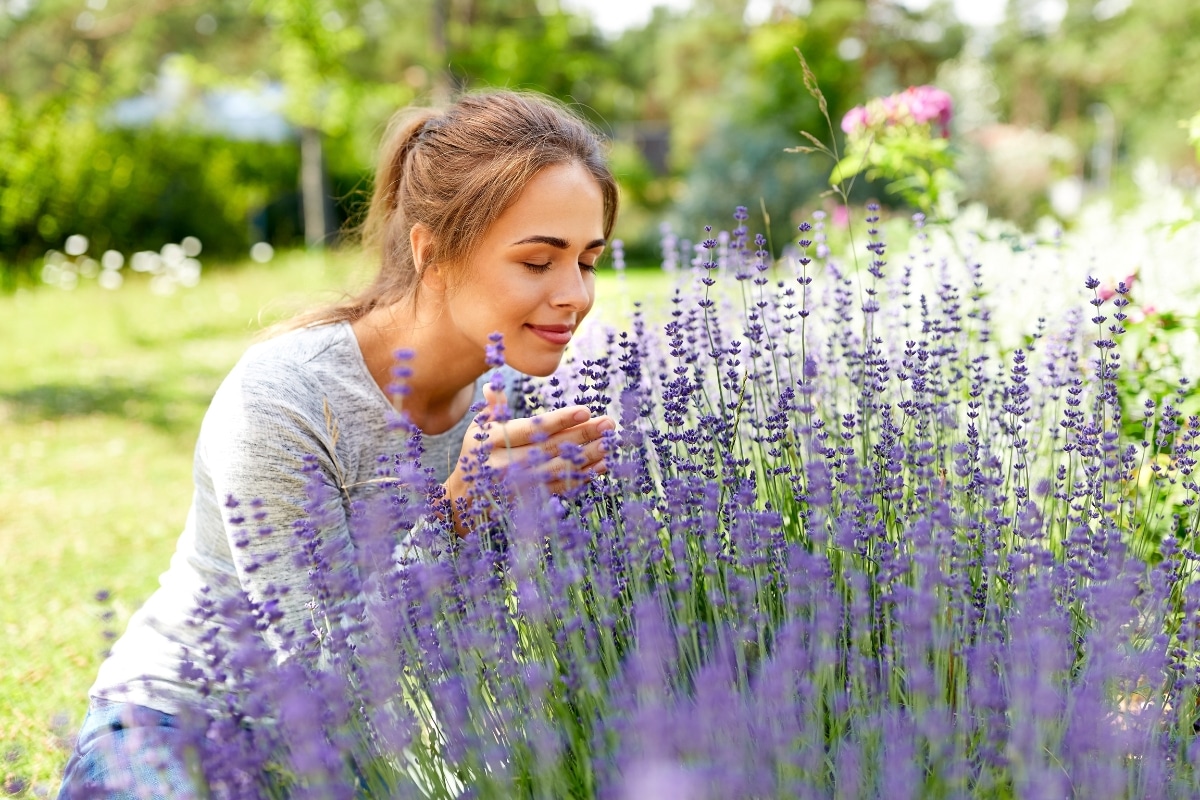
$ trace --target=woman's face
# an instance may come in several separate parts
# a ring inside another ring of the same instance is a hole
[[[602,191],[593,177],[578,163],[547,166],[533,178],[518,197],[489,228],[472,260],[466,267],[461,284],[447,294],[446,305],[450,321],[471,345],[483,348],[494,331],[503,334],[506,362],[525,374],[545,376],[557,369],[564,349],[575,330],[592,307],[594,296],[594,267],[604,248]]]

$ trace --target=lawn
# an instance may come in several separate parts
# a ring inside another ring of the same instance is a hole
[[[289,254],[267,264],[208,269],[197,287],[167,296],[151,294],[147,283],[131,280],[113,293],[86,282],[70,293],[49,287],[0,297],[0,560],[14,568],[0,584],[0,739],[6,759],[0,771],[10,790],[25,785],[35,797],[55,792],[67,745],[85,710],[85,696],[106,648],[105,630],[122,631],[131,613],[147,598],[167,564],[190,501],[192,449],[201,418],[219,382],[262,326],[310,304],[337,297],[360,276],[355,256]],[[611,272],[601,277],[600,303],[620,315],[632,298],[662,284],[651,274],[630,273],[622,290]],[[101,588],[112,594],[105,607],[93,598]]]

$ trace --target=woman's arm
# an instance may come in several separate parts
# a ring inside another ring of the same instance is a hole
[[[197,555],[216,560],[249,601],[260,605],[272,600],[277,617],[263,634],[269,644],[286,656],[286,651],[313,643],[320,626],[311,601],[320,597],[341,570],[355,570],[354,549],[348,524],[345,466],[338,454],[338,426],[353,423],[335,418],[318,384],[301,370],[255,370],[252,366],[231,374],[214,399],[202,427],[196,462]]]

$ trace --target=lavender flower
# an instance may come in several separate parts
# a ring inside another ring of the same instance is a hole
[[[419,431],[406,452],[380,465],[381,497],[351,509],[358,552],[328,553],[321,535],[328,498],[314,481],[307,522],[294,530],[312,578],[312,630],[286,633],[296,655],[279,665],[263,640],[277,619],[274,597],[217,605],[200,597],[195,622],[236,631],[237,649],[188,654],[192,677],[205,685],[213,707],[188,717],[198,764],[214,796],[412,796],[775,797],[1041,795],[1191,796],[1200,786],[1195,711],[1200,692],[1195,469],[1200,419],[1182,414],[1191,386],[1130,408],[1121,392],[1121,320],[1101,320],[1085,338],[1078,311],[1034,324],[1026,347],[1005,351],[990,335],[988,296],[977,290],[978,263],[934,263],[920,235],[907,255],[891,253],[871,207],[868,262],[859,275],[828,247],[821,219],[802,224],[794,270],[771,266],[739,209],[730,233],[703,231],[696,276],[684,275],[660,319],[638,310],[628,328],[585,338],[553,377],[524,382],[512,403],[533,412],[577,402],[620,417],[622,436],[610,438],[609,473],[555,497],[519,469],[489,473],[479,452],[469,461],[477,499],[501,497],[464,540],[445,538],[446,500],[422,467]],[[233,501],[248,542],[269,522]],[[504,363],[498,336],[487,348],[490,368]]]

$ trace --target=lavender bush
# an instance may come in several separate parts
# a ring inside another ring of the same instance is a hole
[[[1180,415],[1189,384],[1132,406],[1119,389],[1128,287],[1089,280],[1078,308],[1031,323],[1018,348],[993,337],[993,317],[1020,311],[991,305],[979,261],[937,256],[918,218],[907,253],[893,267],[873,208],[862,267],[827,251],[823,218],[803,224],[796,257],[775,266],[739,208],[734,230],[701,242],[701,261],[676,273],[677,287],[661,320],[639,308],[626,328],[595,328],[553,378],[527,382],[513,409],[521,414],[578,403],[620,418],[607,473],[563,496],[548,496],[520,474],[476,469],[474,498],[460,510],[474,534],[456,540],[439,485],[418,467],[421,437],[379,470],[381,501],[352,510],[363,546],[351,562],[323,548],[320,490],[312,492],[313,517],[293,532],[272,532],[252,502],[228,504],[245,536],[301,536],[312,577],[312,630],[290,633],[296,656],[279,665],[261,635],[277,621],[273,597],[224,605],[201,601],[196,624],[239,630],[240,648],[192,654],[191,669],[222,713],[192,719],[194,764],[213,796],[730,798],[745,797],[1187,797],[1197,791],[1200,591],[1195,580],[1198,418]]]

